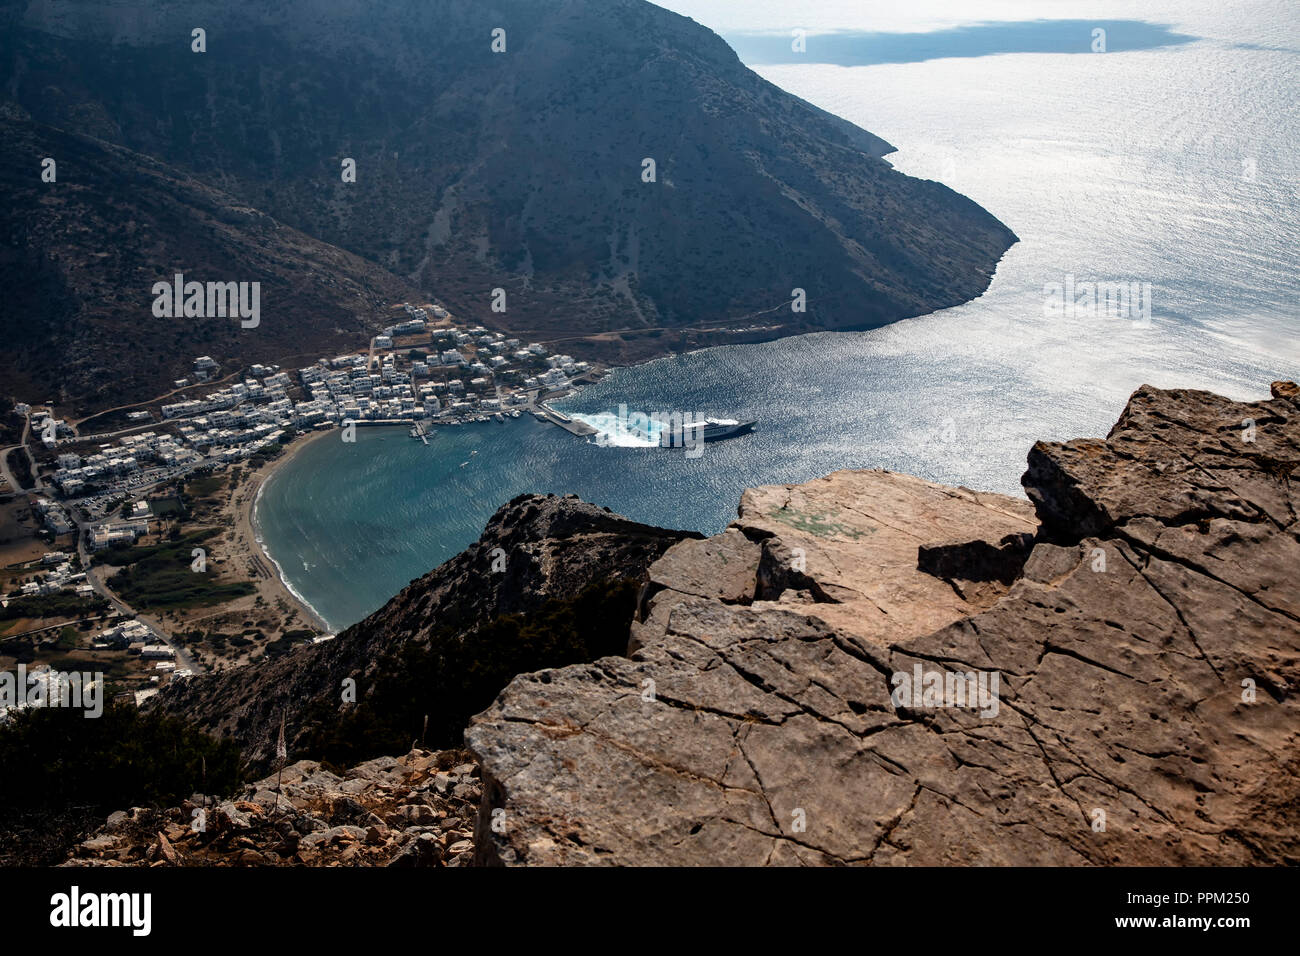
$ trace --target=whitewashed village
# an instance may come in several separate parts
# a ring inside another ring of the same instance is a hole
[[[117,562],[144,551],[145,542],[162,547],[171,499],[155,495],[192,481],[212,483],[229,474],[237,485],[241,467],[257,466],[302,434],[352,427],[401,426],[427,445],[437,428],[517,418],[527,413],[581,435],[588,430],[545,404],[601,374],[603,369],[484,327],[460,328],[441,305],[402,303],[403,318],[374,335],[366,351],[325,357],[301,369],[258,364],[242,369],[225,369],[209,355],[194,358],[190,377],[173,382],[174,392],[124,411],[122,426],[98,433],[53,415],[53,408],[17,403],[12,412],[24,420],[25,444],[35,466],[27,496],[31,518],[51,549],[8,564],[0,614],[44,600],[56,617],[86,628],[69,599],[96,603],[98,627],[75,643],[90,651],[129,655],[132,695],[139,704],[169,679],[182,679],[209,666],[222,666],[232,648],[226,644],[217,655],[187,647],[176,637],[191,621],[180,614],[140,614],[96,573],[102,563],[112,573]],[[303,639],[327,639],[318,630],[292,629],[301,622],[290,613],[279,631]],[[249,573],[268,573],[259,556],[250,556]],[[13,489],[22,487],[6,467],[3,479]],[[11,634],[0,627],[0,659]],[[29,624],[45,624],[23,611],[15,613]],[[56,632],[57,624],[22,633]]]

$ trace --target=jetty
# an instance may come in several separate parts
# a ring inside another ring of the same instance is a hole
[[[537,404],[533,412],[540,419],[556,425],[577,436],[584,437],[597,434],[598,430],[590,425],[573,419],[542,402]]]

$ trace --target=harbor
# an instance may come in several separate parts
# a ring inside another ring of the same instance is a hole
[[[457,412],[450,407],[437,417],[425,417],[412,423],[409,432],[410,436],[428,445],[433,426],[454,426],[491,421],[504,425],[507,417],[517,419],[526,410],[539,420],[556,426],[578,437],[589,437],[598,434],[598,429],[584,422],[576,420],[550,406],[549,402],[567,397],[583,384],[598,380],[603,371],[594,369],[572,379],[573,386],[549,391],[545,400],[539,400],[544,389],[521,391],[507,397],[507,403],[502,408],[499,400],[495,403],[500,410],[475,408],[468,412]],[[405,422],[393,421],[374,424],[396,424]]]
[[[556,426],[577,437],[586,438],[601,435],[601,430],[588,422],[577,419],[553,407],[550,402],[567,398],[583,385],[601,378],[601,370],[592,369],[574,377],[567,387],[555,389],[527,389],[505,394],[498,389],[495,400],[465,409],[460,407],[463,403],[453,403],[437,416],[418,419],[410,424],[409,435],[428,446],[430,430],[436,425],[459,425],[492,421],[503,425],[507,417],[518,418],[527,410],[539,421]],[[751,420],[720,419],[678,415],[667,417],[674,438],[668,440],[668,445],[718,441],[750,432],[756,423]]]
[[[499,424],[505,424],[507,418],[521,418],[521,408],[487,414],[477,414],[438,418],[426,418],[410,424],[409,436],[428,446],[430,433],[435,426],[455,426],[493,421]],[[589,437],[598,433],[597,429],[586,423],[575,420],[543,402],[529,406],[528,410],[540,421],[555,425],[578,437]],[[399,421],[382,421],[361,424],[407,424]]]

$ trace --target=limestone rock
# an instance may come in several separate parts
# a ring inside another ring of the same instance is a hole
[[[926,633],[989,606],[1007,590],[1027,555],[1037,523],[1031,505],[1022,499],[943,486],[912,477],[883,471],[843,471],[802,485],[757,487],[744,492],[737,520],[721,535],[702,541],[684,541],[673,546],[651,567],[640,614],[631,627],[630,653],[665,635],[673,609],[686,595],[760,607],[797,600],[808,614],[869,641]]]
[[[481,759],[484,794],[475,834],[477,862],[488,864],[938,865],[943,864],[1300,864],[1300,597],[1296,470],[1300,463],[1300,399],[1290,383],[1275,383],[1270,401],[1240,404],[1202,391],[1138,389],[1107,439],[1035,444],[1023,482],[1035,513],[1019,502],[879,472],[841,473],[802,486],[752,490],[718,555],[747,554],[733,532],[761,548],[753,599],[731,584],[709,593],[698,563],[672,550],[649,573],[659,590],[644,601],[631,656],[520,675],[469,728],[466,742]]]
[[[244,830],[250,828],[252,824],[247,814],[230,802],[225,802],[219,805],[214,815],[215,821],[219,827],[227,829]]]

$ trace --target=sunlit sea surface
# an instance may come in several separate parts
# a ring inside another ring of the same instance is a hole
[[[699,458],[630,441],[595,444],[530,418],[435,430],[429,447],[409,438],[404,429],[360,429],[355,445],[325,438],[302,451],[265,487],[256,518],[267,548],[291,586],[337,629],[361,619],[402,587],[472,542],[498,505],[523,492],[572,493],[648,523],[716,532],[732,518],[744,487],[800,481],[843,468],[888,468],[943,482],[1016,494],[1032,441],[1104,434],[1139,384],[1201,387],[1243,399],[1266,397],[1270,380],[1299,377],[1300,227],[1300,10],[1293,2],[1089,3],[830,3],[801,6],[795,23],[784,2],[681,0],[666,5],[722,33],[754,69],[779,86],[882,136],[898,149],[888,160],[909,175],[939,180],[980,203],[1019,234],[986,295],[969,304],[866,333],[817,334],[760,345],[717,348],[618,371],[558,406],[569,414],[606,424],[620,404],[639,412],[675,411],[759,421],[753,434],[708,446]],[[1074,280],[1151,283],[1151,321],[1045,315],[1044,286]],[[790,50],[792,29],[808,30],[804,53]],[[1093,52],[1095,28],[1106,29],[1106,52]]]

